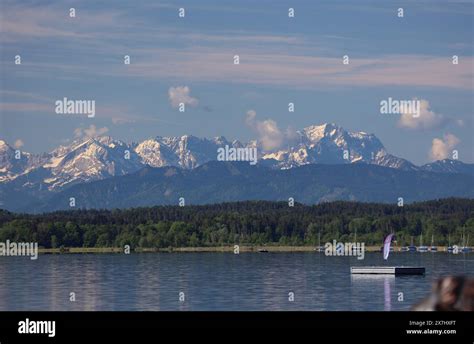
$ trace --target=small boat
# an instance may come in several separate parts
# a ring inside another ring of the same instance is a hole
[[[324,252],[325,250],[324,246],[321,246],[321,234],[319,231],[318,236],[318,245],[314,250],[314,251],[319,252]]]
[[[258,249],[258,252],[261,253],[267,253],[270,252],[266,249]]]
[[[432,235],[431,241],[431,245],[429,249],[431,253],[432,252],[437,252],[437,248],[434,244],[434,236]]]
[[[467,243],[463,238],[463,245],[460,249],[460,252],[464,253],[468,253],[472,251],[472,249],[473,248],[469,247],[469,233],[467,237]],[[463,237],[464,239],[464,234]]]
[[[401,252],[406,252],[410,251],[410,248],[407,246],[403,246],[405,247],[401,247]]]
[[[419,251],[417,252],[425,253],[423,252],[428,252],[428,246],[424,246],[422,243],[422,233],[420,236],[420,245],[417,250]]]
[[[455,249],[451,246],[450,241],[450,234],[448,234],[448,246],[446,250],[448,253],[452,253],[454,250]]]

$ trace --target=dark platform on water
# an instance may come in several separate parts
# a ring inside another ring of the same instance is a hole
[[[395,267],[383,266],[368,266],[366,267],[362,266],[360,267],[351,267],[351,274],[378,274],[401,275],[421,275],[425,274],[425,267],[411,267],[399,266]]]

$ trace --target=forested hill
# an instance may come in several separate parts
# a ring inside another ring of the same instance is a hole
[[[437,245],[446,245],[450,233],[451,244],[460,244],[463,232],[474,240],[474,200],[453,198],[409,204],[402,207],[386,204],[347,202],[324,203],[312,206],[297,204],[292,207],[283,202],[254,201],[195,206],[162,206],[121,210],[84,210],[62,211],[38,215],[26,214],[16,214],[0,210],[0,242],[11,241],[37,241],[41,247],[104,247],[130,245],[134,247],[159,247],[212,246],[246,244],[317,245],[319,232],[322,242],[335,240],[352,241],[357,231],[357,241],[364,242],[368,245],[381,243],[385,235],[394,231],[399,245],[409,244],[412,237],[418,242],[418,236],[422,233],[426,244],[430,243],[432,234]]]
[[[263,163],[253,166],[246,162],[229,162],[211,161],[190,170],[167,166],[159,168],[146,167],[134,173],[69,186],[61,191],[51,191],[48,184],[31,184],[32,176],[26,175],[15,178],[12,182],[0,185],[0,203],[4,209],[17,212],[39,213],[70,209],[71,196],[76,207],[91,209],[127,209],[137,207],[150,207],[160,205],[175,205],[180,197],[185,198],[187,204],[200,205],[253,200],[284,201],[291,197],[307,205],[336,201],[349,201],[391,203],[400,197],[404,198],[405,204],[449,197],[466,198],[474,198],[474,176],[469,173],[442,173],[418,170],[402,170],[362,163],[346,164],[310,164],[288,169],[271,169]],[[35,171],[43,176],[40,171]]]

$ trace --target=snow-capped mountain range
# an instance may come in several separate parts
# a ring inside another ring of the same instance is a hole
[[[55,191],[78,183],[94,181],[132,173],[148,165],[154,167],[174,166],[186,169],[191,169],[217,159],[217,149],[227,145],[234,148],[259,147],[257,140],[243,143],[236,140],[230,141],[221,136],[209,139],[186,135],[179,137],[157,137],[140,142],[130,144],[105,136],[77,140],[67,146],[60,146],[51,152],[38,155],[25,152],[19,152],[0,139],[0,184],[15,181],[25,187]],[[421,170],[450,173],[472,171],[472,166],[458,161],[446,160],[418,167],[406,160],[389,154],[376,136],[362,132],[350,132],[335,124],[324,124],[307,127],[297,133],[296,143],[273,151],[257,149],[259,162],[276,169],[287,169],[309,164],[339,164],[364,163],[411,171]]]

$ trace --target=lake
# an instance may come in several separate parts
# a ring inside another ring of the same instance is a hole
[[[437,277],[452,274],[474,275],[474,254],[418,253],[392,253],[387,264],[383,263],[381,253],[366,253],[364,261],[353,257],[327,257],[322,253],[243,253],[236,255],[229,253],[143,253],[139,254],[82,254],[40,255],[37,260],[31,260],[27,257],[0,257],[0,311],[65,310],[69,311],[90,310],[130,311],[191,310],[303,310],[327,311],[348,310],[356,311],[379,310],[405,310],[428,294],[432,283]],[[414,265],[426,267],[426,276],[399,276],[356,277],[350,275],[350,265]],[[75,302],[70,301],[71,292],[75,293]],[[294,294],[294,301],[289,300]]]

